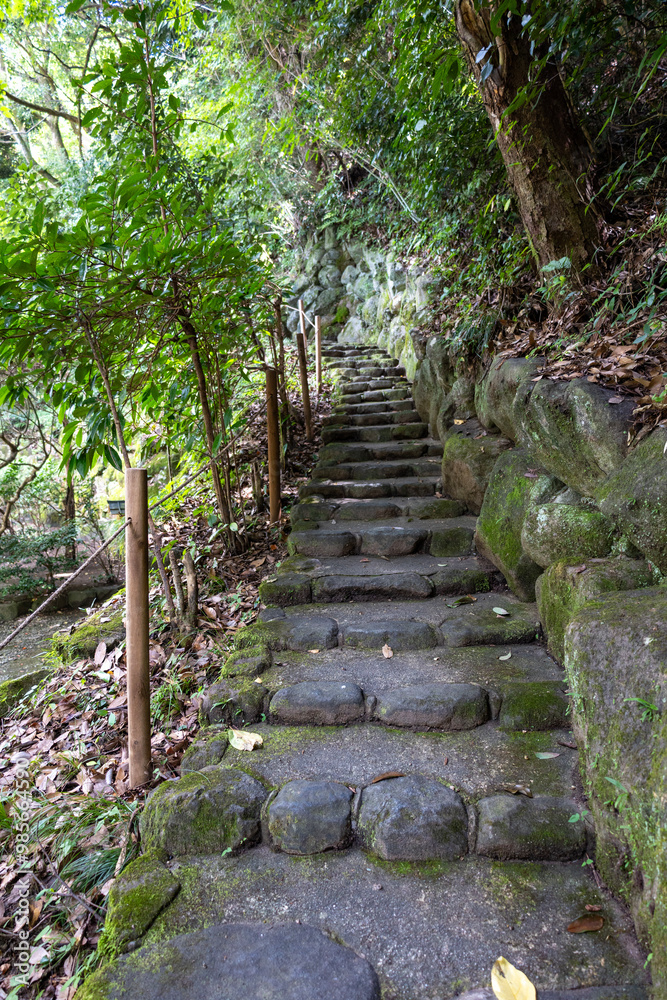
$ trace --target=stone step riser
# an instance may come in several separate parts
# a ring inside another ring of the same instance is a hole
[[[390,497],[404,497],[423,498],[432,497],[443,488],[440,476],[406,477],[402,479],[393,479],[389,477],[383,482],[346,481],[340,482],[327,482],[326,480],[309,483],[300,488],[298,496],[302,499],[315,496],[338,499],[352,499],[357,500]]]
[[[292,532],[288,539],[288,553],[321,558],[339,557],[352,555],[395,557],[417,553],[424,553],[440,557],[454,557],[471,555],[474,548],[474,527],[458,525],[436,530],[398,528],[374,529],[358,532],[320,529]]]
[[[335,413],[323,418],[323,426],[327,429],[337,428],[341,430],[350,427],[372,427],[416,423],[422,423],[421,417],[415,409],[409,408],[384,411],[380,408],[374,412],[354,414]]]
[[[322,432],[322,440],[324,444],[348,442],[388,442],[402,440],[413,440],[423,438],[428,435],[428,425],[417,421],[396,421],[385,425],[375,425],[356,427],[325,427]]]
[[[324,502],[314,499],[307,500],[291,507],[292,531],[303,530],[303,522],[312,522],[327,527],[331,521],[343,525],[348,521],[374,521],[401,518],[410,518],[420,520],[440,520],[460,517],[466,514],[466,507],[464,503],[446,498],[429,498],[412,496],[405,499],[378,499],[344,500]]]
[[[388,400],[379,400],[375,402],[369,402],[351,405],[341,404],[336,405],[331,416],[334,421],[338,417],[351,417],[355,415],[364,416],[371,414],[377,414],[402,411],[403,412],[408,411],[412,413],[416,412],[412,398]]]
[[[450,570],[428,576],[412,572],[388,572],[382,575],[361,577],[334,573],[328,576],[312,577],[300,573],[279,575],[275,580],[266,580],[260,586],[260,597],[266,604],[287,607],[311,603],[335,603],[351,601],[364,602],[407,600],[424,600],[440,595],[457,596],[485,592],[491,589],[495,580],[495,571],[462,566],[458,572]]]
[[[373,479],[428,478],[434,479],[439,475],[441,463],[436,459],[431,460],[426,458],[412,462],[362,462],[338,465],[316,466],[312,472],[312,480],[348,481]]]
[[[420,438],[413,440],[378,442],[333,442],[323,445],[319,452],[317,469],[347,463],[387,462],[395,460],[408,460],[432,456],[441,458],[442,446],[431,438]]]

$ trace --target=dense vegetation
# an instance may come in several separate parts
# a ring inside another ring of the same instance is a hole
[[[280,310],[296,248],[333,223],[342,237],[373,243],[442,275],[445,288],[431,323],[467,362],[497,350],[546,353],[563,377],[577,373],[584,354],[602,358],[598,377],[635,396],[639,423],[648,428],[665,417],[667,366],[667,8],[662,0],[443,0],[317,0],[215,0],[210,4],[86,2],[12,0],[0,12],[0,595],[45,588],[109,527],[100,501],[121,490],[123,466],[148,464],[154,493],[208,462],[207,493],[186,496],[184,521],[168,509],[152,528],[163,597],[153,601],[160,628],[174,615],[162,532],[185,545],[188,518],[206,527],[203,573],[241,600],[237,579],[213,566],[252,548],[261,474],[256,437],[267,361],[280,369],[284,463],[299,474],[300,448],[290,448],[299,416],[289,394],[295,387],[292,346],[283,344]],[[53,967],[72,955],[66,973],[74,984],[84,965],[64,947]]]

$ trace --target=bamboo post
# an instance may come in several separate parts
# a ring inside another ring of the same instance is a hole
[[[322,382],[322,352],[321,329],[321,317],[318,315],[315,320],[315,337],[316,359],[316,382],[318,397],[321,392]]]
[[[126,530],[126,600],[127,630],[126,651],[127,675],[129,776],[130,788],[138,787],[152,778],[151,753],[149,647],[148,560],[148,528],[147,469],[125,468],[126,515],[129,520]]]
[[[309,442],[314,440],[312,425],[311,411],[308,380],[305,338],[302,334],[297,333],[296,336],[300,373],[302,392],[304,418],[306,438]]]
[[[306,327],[306,319],[304,306],[302,298],[298,300],[299,319],[300,331],[303,338],[304,346],[307,356],[307,347],[308,345]]]
[[[270,523],[274,524],[280,522],[281,508],[280,498],[281,484],[279,412],[278,401],[278,378],[276,368],[266,367],[266,392],[267,414],[269,490]]]

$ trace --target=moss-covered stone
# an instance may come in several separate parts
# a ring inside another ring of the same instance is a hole
[[[227,727],[222,728],[215,726],[202,730],[194,741],[186,750],[181,761],[181,775],[202,770],[207,767],[219,764],[230,746],[229,741],[229,732]]]
[[[209,725],[224,722],[239,727],[244,724],[252,723],[260,719],[266,707],[267,689],[256,678],[244,677],[237,677],[221,680],[208,688],[202,700],[201,711]]]
[[[233,677],[245,677],[254,678],[270,668],[271,664],[271,655],[269,647],[263,644],[257,644],[241,648],[228,656],[220,672],[220,678]]]
[[[519,448],[500,454],[493,469],[478,521],[475,539],[478,551],[500,569],[514,593],[522,600],[535,601],[535,582],[542,568],[524,552],[521,542],[521,534],[526,512],[530,506],[550,499],[563,489],[563,484],[544,470],[537,468],[528,453]]]
[[[187,774],[172,782],[165,782],[152,792],[146,803],[141,819],[142,844],[145,850],[165,851],[172,856],[215,853],[228,849],[235,850],[253,845],[260,837],[260,814],[267,792],[261,783],[240,770],[217,765]]]
[[[429,549],[431,555],[439,557],[464,556],[470,554],[473,548],[474,538],[474,531],[472,527],[462,526],[453,526],[434,530],[431,534]]]
[[[280,606],[288,606],[309,603],[311,599],[311,577],[298,573],[285,572],[274,577],[268,578],[261,583],[259,589],[260,599],[266,604],[272,604]]]
[[[562,562],[553,563],[539,578],[536,585],[537,602],[541,620],[547,636],[549,649],[559,660],[563,661],[565,629],[578,610],[588,602],[606,593],[649,587],[658,582],[658,574],[646,561],[619,557],[598,560],[591,562],[583,568]]]
[[[543,567],[559,561],[582,562],[587,559],[606,557],[611,551],[616,533],[613,523],[599,511],[587,505],[553,502],[528,507],[521,532],[521,542],[523,550],[534,562]]]
[[[180,888],[180,883],[155,854],[148,853],[130,863],[112,885],[108,898],[108,904],[103,933],[99,943],[99,952],[107,958],[112,958],[132,948],[148,929],[161,911],[174,899]]]
[[[627,534],[644,555],[663,571],[667,573],[667,459],[664,454],[667,443],[667,428],[657,428],[634,448],[624,463],[612,473],[596,492],[601,510]]]
[[[538,861],[569,861],[581,856],[586,846],[586,827],[581,819],[570,823],[570,819],[577,811],[576,802],[561,797],[539,796],[532,798],[502,794],[487,797],[478,801],[479,821],[477,840],[477,852],[482,855],[500,860],[516,859]]]
[[[565,637],[565,666],[573,699],[573,725],[580,747],[584,787],[595,822],[597,843],[596,863],[606,883],[616,892],[624,895],[631,907],[638,936],[652,954],[651,970],[655,997],[667,995],[667,793],[664,785],[667,772],[667,588],[656,587],[602,595],[579,610],[567,627]]]
[[[42,681],[48,674],[48,669],[44,667],[38,667],[18,677],[11,678],[0,683],[0,719],[7,715],[26,693]]]
[[[500,727],[506,731],[545,730],[568,727],[568,701],[559,682],[549,681],[518,681],[504,684],[502,690],[503,699],[499,719]]]
[[[477,420],[469,420],[449,434],[444,442],[442,465],[443,490],[452,497],[466,503],[468,509],[475,514],[479,513],[494,465],[499,455],[513,446],[507,438],[491,435],[479,436],[482,429]]]
[[[475,404],[479,420],[486,428],[497,428],[507,437],[516,442],[519,438],[521,413],[534,386],[532,379],[545,360],[538,358],[529,359],[500,357],[494,360],[485,375],[477,381],[475,389]]]
[[[105,641],[108,648],[112,648],[124,639],[125,635],[124,616],[124,606],[114,608],[101,608],[81,621],[69,635],[57,634],[52,638],[52,647],[55,651],[64,661],[68,662],[80,657],[91,656],[101,641]]]

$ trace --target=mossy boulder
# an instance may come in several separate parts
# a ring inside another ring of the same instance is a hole
[[[209,724],[225,722],[237,727],[258,721],[264,712],[268,691],[258,680],[240,676],[222,680],[210,686],[205,693],[201,705],[201,713]]]
[[[17,677],[11,678],[0,683],[0,719],[9,713],[25,694],[47,677],[49,672],[46,667],[38,667]]]
[[[532,380],[545,359],[505,358],[495,358],[485,375],[477,383],[475,389],[475,405],[479,420],[486,428],[497,428],[507,437],[517,442],[519,434],[521,412],[535,384]]]
[[[513,449],[500,455],[493,468],[478,520],[475,540],[478,551],[502,571],[510,587],[522,601],[535,601],[535,583],[542,569],[522,548],[521,534],[526,513],[530,507],[551,499],[563,489],[563,483],[536,465],[530,455],[522,449]]]
[[[491,435],[479,436],[484,431],[476,420],[469,420],[449,434],[444,443],[442,466],[443,489],[450,496],[465,503],[468,509],[476,515],[480,512],[485,493],[498,456],[512,447],[511,441],[504,437]]]
[[[499,719],[500,728],[507,731],[524,731],[545,730],[568,727],[569,723],[568,715],[569,707],[567,698],[559,681],[516,681],[502,685],[502,703]]]
[[[589,505],[551,502],[527,508],[521,533],[521,542],[524,552],[538,565],[545,567],[556,561],[582,562],[587,559],[605,557],[610,553],[617,532],[612,522],[599,511]]]
[[[657,428],[636,446],[622,465],[611,474],[598,490],[597,495],[601,509],[634,543],[644,555],[667,574],[667,459],[665,452],[667,445],[667,428]]]
[[[123,604],[119,607],[101,607],[98,611],[94,612],[81,621],[69,635],[57,634],[51,640],[54,651],[66,662],[82,657],[92,656],[100,641],[105,641],[108,649],[113,648],[125,639],[125,627],[124,622],[125,608]]]
[[[211,766],[196,772],[189,773],[174,781],[166,782],[153,791],[147,801],[141,817],[141,833],[144,850],[164,851],[171,856],[217,853],[229,849],[233,851],[250,846],[259,840],[261,807],[268,793],[261,783],[243,771],[219,766]]]
[[[596,560],[585,565],[572,566],[564,562],[553,563],[539,578],[536,584],[536,591],[539,614],[547,636],[549,649],[559,660],[563,660],[565,631],[569,622],[586,603],[604,594],[619,591],[633,590],[654,585],[658,582],[656,570],[646,561],[617,557]]]
[[[595,823],[597,843],[596,865],[609,888],[628,899],[640,940],[653,955],[651,970],[655,996],[667,996],[667,796],[664,788],[667,771],[667,587],[655,587],[602,595],[579,610],[565,631],[565,665],[573,702],[573,726],[580,748],[584,788]]]
[[[132,949],[149,928],[157,916],[174,899],[180,888],[180,882],[166,867],[155,854],[148,853],[131,862],[114,882],[108,896],[108,905],[103,932],[99,945],[99,952],[107,958],[113,958],[122,953]]]

